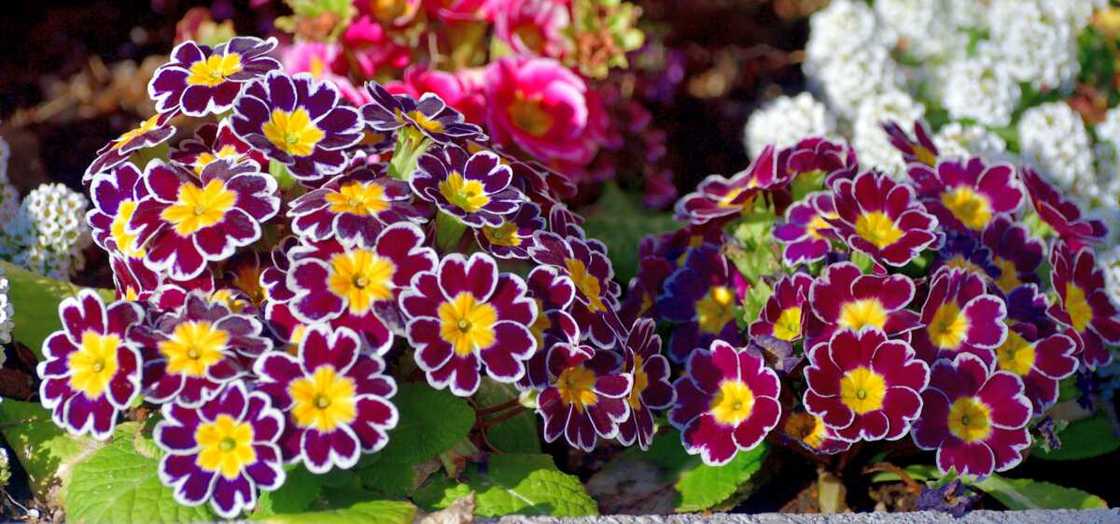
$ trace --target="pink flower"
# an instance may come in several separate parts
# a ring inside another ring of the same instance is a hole
[[[488,125],[498,143],[514,143],[528,153],[548,163],[586,165],[597,152],[601,129],[591,112],[587,86],[581,78],[555,60],[540,58],[508,57],[490,65],[486,73],[486,96],[488,108]]]
[[[571,23],[567,2],[554,0],[509,0],[503,8],[495,10],[495,36],[519,54],[534,55],[560,59],[570,50],[570,43],[565,34]]]
[[[410,49],[399,45],[391,39],[382,26],[367,16],[362,16],[351,22],[341,37],[341,43],[348,52],[346,55],[352,68],[360,76],[367,79],[372,79],[378,72],[383,72],[385,68],[404,68],[411,62]]]
[[[500,7],[501,2],[496,0],[423,0],[424,7],[432,17],[445,22],[486,21],[492,21],[496,10]]]
[[[314,42],[299,42],[281,47],[281,59],[284,69],[293,73],[306,72],[312,75],[315,79],[328,81],[336,86],[345,100],[356,106],[364,105],[370,101],[364,90],[354,84],[345,76],[348,66],[342,58],[341,51],[337,44]]]
[[[463,70],[452,72],[433,70],[418,66],[410,66],[404,72],[403,81],[387,83],[384,87],[394,95],[403,94],[418,99],[425,93],[435,93],[449,106],[461,112],[467,121],[480,124],[484,119],[485,111],[485,101],[483,93],[482,70]]]

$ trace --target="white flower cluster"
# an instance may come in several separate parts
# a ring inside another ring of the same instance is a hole
[[[13,305],[9,297],[9,283],[5,275],[4,271],[0,268],[0,344],[8,344],[11,340],[11,333],[14,327],[14,310]],[[0,350],[0,367],[5,363],[6,356],[1,347]]]
[[[902,91],[894,91],[881,95],[870,97],[861,104],[853,127],[853,145],[858,153],[860,161],[865,164],[876,167],[890,175],[899,178],[906,177],[906,166],[898,150],[891,145],[888,136],[882,128],[882,123],[886,121],[908,123],[923,119],[926,107]]]
[[[1014,157],[1007,150],[1006,142],[999,136],[984,127],[977,125],[964,125],[957,122],[951,122],[942,127],[932,138],[942,156],[953,158],[965,158],[974,156],[997,161],[1005,161],[1014,162]]]
[[[1033,166],[1060,187],[1081,197],[1091,196],[1092,186],[1096,186],[1090,138],[1079,114],[1064,102],[1050,102],[1025,110],[1018,123],[1019,147],[1022,159]]]
[[[772,144],[780,148],[791,146],[804,137],[813,136],[828,136],[835,132],[835,119],[822,103],[818,102],[810,93],[803,92],[793,97],[783,96],[776,98],[752,114],[744,131],[744,140],[749,154],[754,157],[767,145]]]

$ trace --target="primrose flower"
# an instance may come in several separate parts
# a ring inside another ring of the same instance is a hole
[[[286,277],[286,286],[295,294],[290,301],[294,315],[306,324],[338,319],[345,325],[366,336],[368,342],[380,354],[388,349],[394,338],[381,319],[391,316],[384,311],[394,311],[399,296],[416,274],[435,268],[438,259],[434,251],[425,245],[426,238],[421,230],[413,224],[397,223],[382,230],[373,245],[357,244],[349,248],[333,241],[305,243],[289,252],[290,268]]]
[[[1056,188],[1046,181],[1035,171],[1027,166],[1020,170],[1020,178],[1027,191],[1034,208],[1044,222],[1052,228],[1060,238],[1069,244],[1071,249],[1078,249],[1083,246],[1101,241],[1109,232],[1103,221],[1083,217],[1082,212],[1076,203],[1064,197]]]
[[[333,238],[346,245],[362,244],[373,245],[383,228],[398,222],[424,223],[429,213],[412,202],[412,193],[407,183],[386,176],[375,167],[361,166],[331,179],[320,186],[294,199],[289,206],[288,215],[291,219],[292,229],[299,237],[315,241],[323,241]]]
[[[874,172],[866,172],[859,175],[853,180],[841,179],[833,184],[834,201],[838,216],[832,223],[841,237],[853,248],[868,254],[877,261],[892,266],[904,266],[923,250],[935,245],[939,239],[936,230],[939,223],[935,217],[927,213],[921,203],[915,199],[914,191],[910,186],[894,181],[890,177]]]
[[[655,332],[656,324],[652,319],[642,318],[634,324],[623,343],[626,361],[626,368],[633,379],[633,385],[627,398],[630,416],[619,425],[618,441],[627,446],[637,443],[642,450],[649,449],[655,430],[655,424],[652,409],[665,409],[672,405],[675,399],[673,387],[669,379],[670,375],[669,361],[661,354],[661,339]]]
[[[1026,227],[1012,222],[1009,217],[996,217],[981,234],[981,241],[991,252],[992,262],[999,270],[998,276],[994,279],[997,287],[1005,293],[1010,293],[1021,285],[1039,282],[1037,271],[1043,259],[1044,253],[1044,245],[1042,241],[1032,236]]]
[[[137,334],[143,345],[141,353],[144,358],[143,380],[146,399],[155,403],[174,402],[186,407],[197,407],[218,396],[224,386],[247,373],[250,367],[246,364],[272,348],[272,343],[262,332],[263,326],[255,317],[232,313],[226,305],[212,301],[203,293],[196,291],[187,296],[185,304],[177,311],[164,316],[151,328],[146,327]]]
[[[172,137],[176,133],[176,128],[168,123],[174,115],[170,113],[154,115],[144,121],[136,128],[126,132],[106,145],[97,152],[98,156],[87,168],[82,179],[84,184],[90,182],[95,175],[101,172],[109,170],[128,161],[133,153],[142,149],[151,148],[163,143]]]
[[[1070,327],[1066,333],[1078,343],[1077,353],[1084,364],[1091,369],[1107,365],[1112,359],[1111,352],[1105,344],[1120,344],[1120,312],[1109,297],[1105,282],[1104,272],[1098,265],[1093,251],[1086,247],[1075,250],[1065,242],[1059,241],[1053,245],[1050,256],[1052,290],[1058,295],[1058,301],[1050,306],[1047,312],[1052,318]]]
[[[745,349],[737,349],[722,340],[714,340],[708,350],[700,348],[690,353],[685,374],[673,383],[677,398],[669,414],[669,422],[681,431],[682,444],[689,454],[699,454],[706,465],[716,466],[728,463],[739,450],[746,451],[755,448],[769,432],[777,426],[781,415],[780,384],[777,374],[765,365],[761,356]]]
[[[417,100],[429,92],[436,94],[450,107],[462,113],[465,122],[483,122],[485,114],[485,101],[480,80],[483,74],[481,69],[460,69],[454,72],[444,71],[413,65],[404,70],[402,82],[386,84],[385,88],[397,95],[403,94]],[[477,131],[481,134],[481,128]]]
[[[855,150],[845,143],[832,141],[822,137],[812,137],[803,139],[779,153],[778,166],[785,172],[779,179],[795,180],[799,177],[822,176],[827,184],[839,178],[852,178],[857,174],[859,166]]]
[[[99,173],[93,177],[90,187],[93,207],[86,215],[86,219],[92,230],[92,236],[97,245],[108,251],[130,259],[138,260],[145,256],[145,249],[137,240],[137,235],[128,226],[140,202],[146,194],[146,188],[142,181],[142,173],[134,164],[126,163],[105,172]]]
[[[937,252],[930,267],[930,272],[936,274],[936,271],[944,267],[954,268],[969,271],[987,279],[993,280],[1002,274],[999,267],[995,265],[991,250],[984,245],[973,233],[960,230],[951,230],[945,233],[945,238],[941,247]]]
[[[566,32],[570,25],[569,7],[566,2],[553,0],[510,0],[500,9],[495,9],[495,36],[509,46],[515,53],[560,59],[569,51],[570,44]]]
[[[245,83],[280,68],[280,63],[268,55],[277,45],[276,37],[265,40],[241,35],[213,48],[188,40],[177,45],[171,52],[171,60],[157,69],[148,85],[148,92],[159,113],[175,113],[180,111],[189,116],[199,117],[211,114],[220,114],[230,109]]]
[[[441,145],[470,140],[483,142],[488,139],[479,126],[465,122],[462,114],[446,104],[440,96],[434,93],[425,93],[417,100],[405,95],[393,95],[381,85],[371,81],[364,87],[372,101],[360,108],[366,125],[379,132],[390,132],[406,127],[417,130],[425,136]]]
[[[561,269],[572,281],[576,289],[576,300],[572,303],[571,313],[581,327],[585,337],[589,337],[597,346],[606,347],[613,345],[617,331],[613,316],[618,307],[618,297],[622,291],[613,278],[613,269],[604,247],[575,236],[562,237],[551,232],[538,232],[535,236],[535,242],[528,252],[533,261]]]
[[[853,444],[836,437],[834,431],[825,424],[823,418],[806,412],[798,412],[789,415],[783,423],[782,431],[790,438],[795,440],[807,449],[815,453],[828,455],[842,452],[848,450]]]
[[[530,329],[538,315],[536,304],[528,295],[525,282],[518,276],[498,272],[497,263],[488,255],[476,252],[468,259],[457,253],[445,256],[435,270],[423,272],[413,278],[412,285],[400,295],[400,306],[408,320],[406,332],[410,344],[416,348],[415,357],[417,364],[426,374],[429,383],[438,390],[450,386],[451,392],[459,396],[470,396],[477,390],[480,382],[480,368],[485,363],[487,375],[500,382],[513,382],[521,378],[525,371],[525,363],[537,348],[537,343]]]
[[[256,362],[255,370],[260,379],[259,388],[273,400],[277,408],[288,415],[284,434],[280,441],[281,450],[286,460],[298,459],[313,473],[322,474],[334,467],[349,469],[356,464],[361,454],[377,452],[388,443],[388,431],[397,426],[398,410],[389,400],[397,391],[394,379],[386,374],[385,364],[380,357],[364,350],[359,335],[346,327],[333,330],[320,326],[312,326],[299,343],[297,356],[282,352],[270,352]]]
[[[929,369],[926,363],[917,358],[912,347],[905,342],[888,339],[884,332],[871,328],[857,332],[846,330],[836,332],[828,342],[816,345],[808,353],[810,365],[803,370],[808,388],[804,395],[803,401],[809,413],[820,417],[836,437],[846,441],[898,440],[906,434],[922,408],[921,392],[929,382]]]
[[[914,135],[913,139],[896,121],[889,121],[882,124],[883,130],[887,134],[890,144],[901,153],[904,161],[907,166],[915,164],[933,167],[938,165],[939,150],[931,136],[925,122],[918,120],[913,123]]]
[[[618,435],[620,424],[629,418],[630,405],[628,400],[634,379],[630,374],[618,371],[623,359],[615,352],[597,351],[591,346],[560,343],[549,349],[547,360],[550,383],[537,397],[537,413],[542,417],[545,442],[554,442],[563,435],[571,447],[590,452],[595,448],[598,438],[609,439]]]
[[[839,239],[830,221],[840,218],[835,210],[832,193],[827,192],[815,192],[787,208],[784,222],[773,229],[773,237],[783,244],[783,261],[792,266],[801,263],[809,263],[824,259],[831,251],[831,240]]]
[[[194,136],[178,143],[170,152],[169,157],[171,162],[200,175],[206,166],[216,160],[225,160],[235,164],[247,161],[255,163],[262,171],[267,169],[269,165],[263,153],[240,139],[234,132],[228,119],[224,119],[219,123],[206,123],[199,127]]]
[[[921,309],[921,322],[926,327],[916,332],[915,346],[922,358],[930,363],[943,358],[952,358],[956,353],[973,353],[991,367],[994,363],[994,350],[1007,339],[1007,327],[1004,321],[1007,316],[1007,308],[1002,298],[988,293],[983,277],[970,271],[945,267],[934,275],[926,301]]]
[[[526,202],[521,204],[518,210],[510,216],[505,217],[501,225],[496,227],[487,225],[475,230],[475,237],[480,247],[495,257],[503,259],[525,259],[530,258],[528,252],[535,240],[534,234],[545,229],[545,220],[541,215],[540,208],[534,203]]]
[[[662,293],[657,299],[657,310],[662,318],[679,323],[674,330],[670,345],[670,357],[677,362],[684,362],[694,348],[708,346],[715,338],[738,344],[742,340],[736,320],[736,309],[740,303],[732,274],[733,269],[719,247],[705,245],[690,251],[683,266],[672,273],[664,283]]]
[[[971,158],[967,162],[956,160],[945,160],[938,162],[935,168],[921,164],[910,165],[909,175],[916,187],[919,197],[929,212],[936,216],[941,224],[951,227],[967,229],[976,232],[983,231],[998,215],[1009,215],[1017,211],[1024,197],[1014,176],[1014,167],[1009,164],[986,165],[980,158]]]
[[[44,360],[39,363],[36,370],[41,380],[39,392],[42,405],[51,412],[52,420],[73,435],[89,434],[99,440],[107,440],[112,433],[119,413],[129,408],[140,390],[141,358],[130,332],[143,318],[143,310],[134,303],[119,301],[106,305],[92,290],[82,290],[77,296],[64,299],[58,308],[63,330],[52,333],[43,343]]]
[[[340,103],[338,89],[330,82],[320,82],[305,73],[289,76],[278,71],[271,71],[267,76],[253,81],[235,101],[232,128],[240,138],[273,159],[286,165],[294,177],[304,182],[315,181],[340,172],[346,167],[346,156],[343,150],[361,141],[363,123],[358,111]]]
[[[581,336],[580,327],[569,311],[575,299],[576,290],[572,280],[557,268],[552,266],[537,266],[529,274],[526,280],[529,295],[536,302],[538,314],[530,329],[538,348],[527,362],[525,375],[517,382],[518,387],[524,390],[533,389],[542,389],[550,384],[547,359],[551,347],[559,343],[578,345]]]
[[[920,418],[915,422],[912,436],[916,445],[923,450],[936,450],[937,468],[944,474],[954,469],[958,474],[984,477],[995,471],[1006,471],[1019,463],[1031,440],[1026,426],[1032,415],[1031,403],[1023,393],[1023,383],[1016,375],[1003,371],[991,371],[979,357],[964,352],[951,360],[939,360],[931,367],[929,387],[922,393],[923,408]]]
[[[457,218],[472,228],[487,226],[497,228],[505,222],[503,217],[514,213],[525,197],[511,186],[512,172],[509,166],[503,164],[497,155],[486,150],[471,154],[453,145],[439,151],[426,153],[420,157],[410,182],[413,191],[422,198],[434,203],[441,210]]]
[[[1024,384],[1024,393],[1031,402],[1035,413],[1042,413],[1057,402],[1059,392],[1058,385],[1060,380],[1070,376],[1078,369],[1078,360],[1076,356],[1077,344],[1072,338],[1061,334],[1054,334],[1047,336],[1040,336],[1038,327],[1032,324],[1022,323],[1013,323],[1009,329],[1007,339],[995,350],[997,369],[1008,372],[1020,377]]]
[[[806,348],[828,340],[836,330],[844,329],[858,331],[868,327],[882,331],[893,338],[902,335],[908,341],[909,332],[919,327],[919,316],[906,308],[915,296],[915,285],[907,276],[899,274],[891,275],[862,274],[854,264],[843,262],[826,267],[819,278],[809,288],[808,301],[813,313],[823,324],[820,333],[806,332],[808,338]]]
[[[772,293],[756,321],[751,324],[749,333],[753,336],[770,336],[788,342],[793,342],[801,339],[806,321],[806,315],[810,315],[810,309],[805,303],[809,296],[813,278],[805,273],[797,273],[783,277],[774,284]]]
[[[699,225],[737,215],[753,202],[760,189],[757,182],[761,177],[756,177],[754,172],[767,170],[775,165],[775,149],[771,146],[764,149],[747,169],[729,178],[718,175],[710,175],[700,182],[696,191],[684,196],[675,206],[675,215],[678,220],[695,225]]]
[[[238,381],[225,388],[220,395],[199,408],[175,403],[165,404],[162,409],[163,418],[153,430],[153,440],[166,453],[160,461],[158,472],[161,483],[173,489],[175,500],[182,505],[197,506],[209,500],[211,508],[221,517],[231,519],[254,508],[259,490],[271,491],[281,487],[286,477],[278,445],[284,426],[283,416],[264,393],[259,391],[247,392],[243,382]]]
[[[261,225],[277,214],[280,205],[276,180],[252,163],[232,164],[226,161],[214,161],[197,177],[155,159],[146,166],[143,178],[147,196],[138,203],[131,219],[125,227],[129,231],[137,231],[136,245],[144,245],[146,266],[153,271],[166,273],[175,280],[188,280],[198,276],[206,269],[208,262],[224,260],[233,255],[236,249],[254,243],[262,234]]]

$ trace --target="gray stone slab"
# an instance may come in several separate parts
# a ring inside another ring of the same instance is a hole
[[[633,516],[605,516],[601,517],[564,519],[548,517],[506,517],[492,521],[498,524],[1001,524],[1005,523],[1024,524],[1120,524],[1120,509],[1097,510],[972,511],[958,520],[944,513],[930,512],[896,513],[852,513],[825,515],[801,514],[780,514],[776,513],[749,515],[714,514],[710,515]]]

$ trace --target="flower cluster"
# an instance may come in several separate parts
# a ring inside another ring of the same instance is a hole
[[[0,258],[35,272],[57,278],[65,279],[81,270],[85,263],[83,251],[92,243],[89,226],[82,220],[90,203],[85,196],[57,183],[44,184],[34,189],[21,200],[17,191],[5,178],[0,178],[0,218],[4,221],[0,229]],[[0,165],[6,165],[6,155],[0,154]]]
[[[722,464],[755,445],[774,427],[815,454],[844,453],[854,442],[911,439],[920,449],[935,450],[940,471],[982,477],[1020,463],[1031,440],[1027,422],[1045,415],[1058,400],[1058,383],[1080,370],[1106,367],[1120,338],[1120,310],[1106,292],[1106,274],[1094,251],[1108,229],[1031,168],[973,156],[945,156],[921,122],[912,135],[890,122],[884,135],[906,178],[896,178],[862,164],[861,150],[820,137],[762,150],[751,166],[730,178],[713,175],[677,204],[677,217],[687,223],[681,230],[646,239],[640,253],[641,264],[622,311],[674,323],[669,356],[686,367],[674,384],[676,399],[668,418],[680,431],[684,448],[710,464]],[[1033,221],[1046,228],[1023,226]]]
[[[108,254],[117,290],[113,301],[87,290],[61,304],[62,328],[44,342],[40,396],[56,423],[73,433],[107,439],[124,413],[145,402],[159,417],[152,436],[163,452],[158,475],[183,505],[209,504],[221,517],[234,518],[253,508],[260,491],[277,489],[285,480],[284,464],[299,464],[314,474],[355,467],[361,457],[386,447],[401,416],[393,402],[399,380],[419,380],[463,398],[474,395],[486,380],[511,384],[535,395],[546,441],[563,437],[574,447],[591,450],[601,438],[649,447],[656,430],[656,411],[670,408],[674,398],[669,365],[652,321],[622,322],[621,290],[603,244],[586,236],[579,217],[560,202],[565,178],[489,146],[484,131],[431,92],[417,99],[371,82],[362,87],[370,102],[354,108],[334,84],[303,73],[289,74],[264,55],[275,42],[242,37],[212,48],[184,42],[151,81],[150,91],[161,112],[138,130],[112,142],[93,165],[88,180],[92,209],[84,215],[94,242]],[[176,141],[163,132],[173,124],[190,124],[196,133]],[[120,152],[126,145],[151,160],[142,165]],[[43,209],[46,197],[33,195],[28,200]],[[537,266],[524,277],[514,270],[529,264]],[[153,147],[170,141],[163,155]]]

